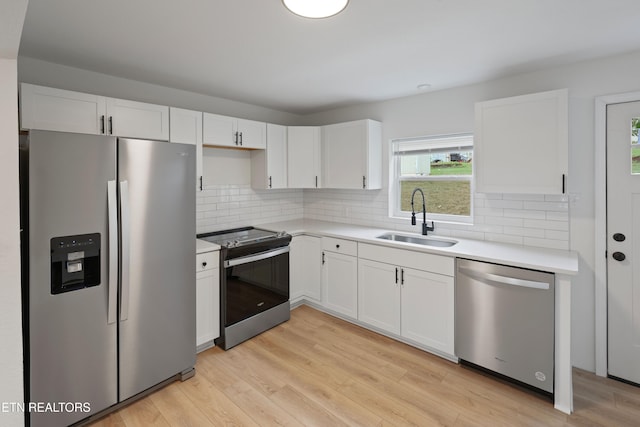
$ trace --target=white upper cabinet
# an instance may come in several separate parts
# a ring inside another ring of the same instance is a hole
[[[159,140],[169,140],[169,108],[165,106],[149,104],[126,100],[111,98],[106,98],[108,119],[107,128],[107,133],[113,135],[134,138],[139,138]]]
[[[382,185],[382,158],[381,123],[369,119],[323,126],[322,130],[322,140],[323,188],[364,189],[380,189]]]
[[[568,91],[564,89],[476,103],[475,111],[474,161],[475,189],[478,193],[561,194],[566,192],[565,184],[568,171]]]
[[[251,182],[252,188],[261,189],[278,189],[287,188],[287,127],[273,124],[267,124],[267,138],[265,150],[254,150],[251,154]]]
[[[203,178],[202,165],[203,148],[202,143],[202,112],[170,107],[170,142],[179,143],[192,144],[196,146],[196,181],[197,189],[202,190],[202,182]]]
[[[320,127],[308,126],[288,126],[287,131],[288,136],[287,153],[288,188],[319,188],[321,184],[321,132]]]
[[[208,113],[204,113],[203,120],[203,141],[204,145],[239,148],[254,149],[266,149],[266,123],[255,121]]]
[[[20,93],[20,112],[22,129],[34,129],[93,134],[99,134],[148,139],[169,140],[169,108],[164,106],[110,98],[89,94],[39,86],[22,83]]]
[[[105,134],[105,128],[106,104],[105,97],[94,95],[22,83],[20,87],[20,127],[25,130],[32,129],[91,134]]]

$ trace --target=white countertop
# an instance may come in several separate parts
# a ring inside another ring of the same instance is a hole
[[[257,225],[257,227],[274,231],[285,231],[293,235],[306,234],[318,236],[324,236],[348,239],[360,242],[430,253],[503,264],[525,268],[562,274],[574,275],[578,273],[578,257],[576,252],[556,249],[549,249],[450,237],[430,236],[442,240],[455,240],[459,242],[451,247],[433,247],[416,244],[384,240],[375,237],[387,232],[407,235],[420,236],[420,234],[403,232],[387,229],[313,220],[295,220]]]
[[[196,253],[198,254],[219,250],[222,248],[218,245],[201,239],[196,239]]]

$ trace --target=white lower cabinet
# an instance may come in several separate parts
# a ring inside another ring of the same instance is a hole
[[[365,244],[359,244],[358,249],[358,317],[360,321],[387,332],[399,335],[417,343],[449,355],[454,355],[454,258]]]
[[[201,351],[210,347],[214,346],[214,340],[220,336],[220,296],[219,285],[220,281],[219,256],[219,251],[211,251],[203,253],[197,255],[196,262],[196,341],[197,351]]]
[[[389,264],[363,259],[359,259],[358,264],[358,319],[374,327],[399,335],[401,322],[400,301],[401,290],[399,282],[400,268]]]
[[[324,307],[342,315],[356,319],[357,315],[358,298],[357,243],[352,241],[322,237],[323,250],[322,255],[322,302]]]
[[[295,302],[304,298],[321,302],[321,265],[322,249],[321,238],[312,236],[302,235],[293,237],[290,246],[290,301]]]

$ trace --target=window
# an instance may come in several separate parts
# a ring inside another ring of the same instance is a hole
[[[425,195],[428,220],[471,223],[472,219],[473,138],[471,134],[452,135],[406,139],[392,141],[390,200],[391,215],[395,217],[409,217],[411,212],[411,196],[414,189],[421,188]],[[422,199],[420,194],[416,193],[414,202],[415,212],[422,212]]]

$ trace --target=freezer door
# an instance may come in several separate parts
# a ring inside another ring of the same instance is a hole
[[[120,309],[120,399],[124,400],[174,375],[194,366],[196,345],[195,324],[195,235],[195,190],[192,184],[195,171],[195,147],[191,145],[119,138],[119,178],[121,223],[122,283]]]
[[[25,308],[28,312],[28,380],[30,401],[39,404],[88,403],[89,412],[75,410],[71,406],[59,407],[59,411],[30,412],[31,426],[66,426],[117,403],[117,322],[108,323],[108,305],[109,279],[118,279],[109,275],[109,263],[118,261],[109,257],[109,233],[108,220],[108,181],[116,179],[116,138],[63,133],[31,131],[28,139],[23,142],[22,152],[28,159],[28,276],[23,278],[26,294]],[[53,284],[63,276],[64,292],[52,294]],[[97,272],[98,277],[90,277],[87,268]],[[59,262],[53,258],[62,253],[65,257]],[[81,239],[63,237],[80,235]],[[81,287],[84,280],[89,287]]]

